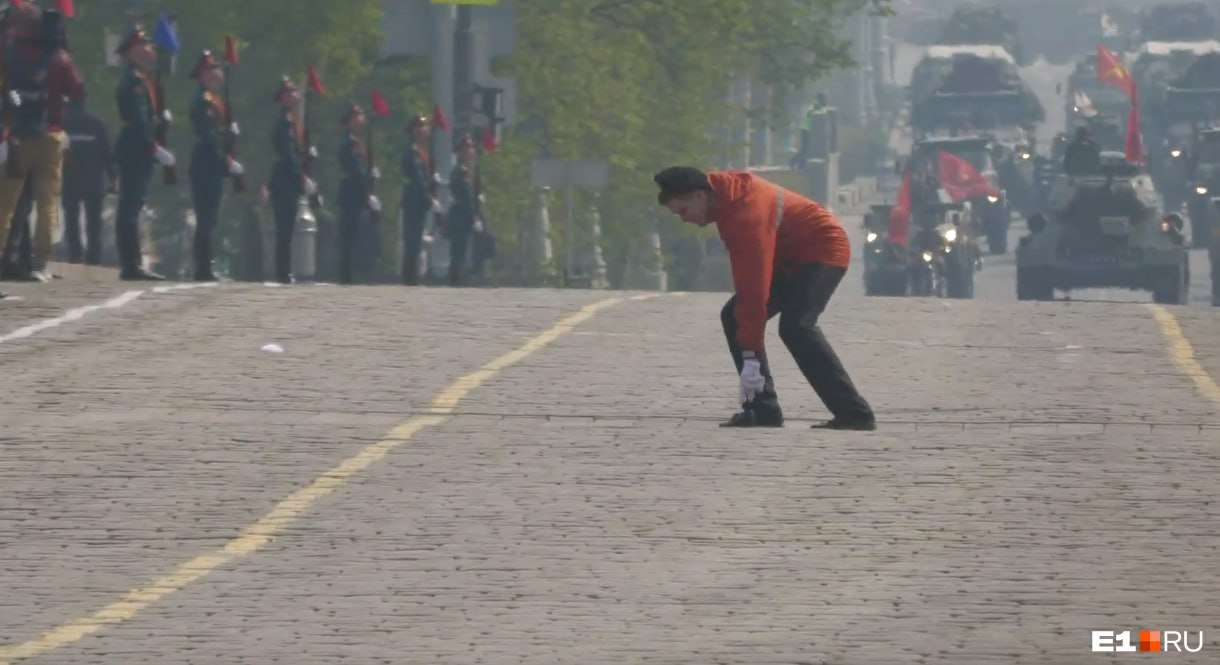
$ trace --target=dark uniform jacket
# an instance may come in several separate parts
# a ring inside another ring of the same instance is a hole
[[[425,211],[431,206],[431,201],[436,195],[436,182],[432,175],[431,158],[427,151],[410,142],[404,151],[402,157],[402,169],[404,176],[403,203],[404,208]]]
[[[1063,163],[1065,172],[1071,175],[1094,173],[1100,170],[1101,163],[1099,146],[1091,140],[1075,140],[1066,149]]]
[[[286,109],[281,112],[273,129],[272,144],[275,160],[271,173],[269,189],[273,194],[293,196],[298,196],[303,192],[304,176],[304,158],[306,151],[302,129],[294,113]]]
[[[452,205],[449,212],[449,225],[453,228],[472,228],[477,217],[481,216],[481,205],[479,197],[481,185],[477,169],[472,169],[458,163],[451,172],[449,185],[452,198]]]
[[[223,133],[226,127],[227,113],[223,101],[215,94],[201,88],[193,101],[190,112],[190,119],[196,140],[190,164],[190,173],[196,176],[222,178],[229,172],[228,159],[224,146]]]
[[[155,152],[155,132],[160,108],[152,83],[145,74],[129,64],[121,75],[116,94],[120,118],[122,126],[116,142],[115,153],[118,160],[128,162],[144,160],[152,163]]]
[[[366,204],[371,192],[372,180],[367,165],[367,152],[362,140],[350,132],[344,135],[339,148],[339,157],[342,174],[339,191],[340,205],[347,207],[353,207]]]

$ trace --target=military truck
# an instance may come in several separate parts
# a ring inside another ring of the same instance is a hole
[[[942,29],[937,43],[943,45],[996,45],[1003,48],[1022,66],[1029,64],[1024,56],[1019,38],[1017,23],[1000,8],[977,3],[956,8]]]
[[[1189,290],[1189,256],[1183,231],[1183,221],[1177,214],[1162,215],[1161,199],[1143,166],[1125,161],[1123,153],[1103,152],[1100,172],[1084,176],[1059,175],[1052,189],[1048,213],[1035,215],[1028,220],[1030,233],[1020,239],[1016,252],[1017,266],[1016,289],[1019,300],[1052,300],[1055,290],[1107,287],[1151,291],[1156,303],[1185,304]]]
[[[986,237],[989,252],[993,254],[1003,254],[1007,252],[1007,235],[1011,220],[1010,204],[999,177],[993,155],[999,149],[991,137],[977,133],[957,136],[930,136],[922,137],[914,143],[907,167],[915,174],[929,168],[938,173],[939,152],[944,151],[961,158],[970,163],[1000,195],[979,196],[971,201],[973,216],[980,222],[982,234]]]
[[[910,120],[912,129],[918,133],[930,133],[945,129],[958,131],[989,130],[1005,127],[1019,127],[1032,134],[1036,126],[1046,121],[1045,110],[1037,96],[1021,78],[1016,66],[1006,52],[994,46],[952,47],[935,47],[930,47],[924,61],[912,75]],[[941,71],[945,72],[938,80],[934,74]],[[944,61],[950,61],[946,70]]]
[[[1141,13],[1138,30],[1138,40],[1143,43],[1152,42],[1192,42],[1209,40],[1216,36],[1216,22],[1215,17],[1204,2],[1192,1],[1157,5]]]

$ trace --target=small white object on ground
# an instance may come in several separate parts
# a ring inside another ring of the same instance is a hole
[[[284,349],[278,344],[271,343],[263,346],[262,351],[273,353],[283,353]]]

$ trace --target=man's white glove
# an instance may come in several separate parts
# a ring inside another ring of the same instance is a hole
[[[381,177],[381,173],[378,167],[374,167],[370,170],[370,175],[371,179],[376,180]]]
[[[439,214],[443,213],[443,208],[438,200],[434,199],[432,200],[431,211],[434,213]]]
[[[240,136],[240,131],[239,126],[237,122],[232,122],[229,129],[230,133],[235,136]]]
[[[761,363],[753,352],[745,352],[743,366],[740,376],[740,398],[742,403],[749,401],[765,387],[766,380],[761,371]]]
[[[303,183],[305,195],[314,196],[317,192],[317,185],[311,178],[305,177]]]
[[[174,155],[169,151],[158,144],[155,148],[154,156],[156,161],[162,165],[168,167],[174,166],[176,162]]]
[[[377,212],[381,212],[381,203],[378,198],[374,195],[370,195],[368,202],[369,207],[372,211]]]
[[[239,176],[244,174],[244,168],[238,161],[234,160],[229,160],[229,170],[231,175]]]

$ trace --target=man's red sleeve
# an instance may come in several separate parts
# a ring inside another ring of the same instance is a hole
[[[774,262],[775,246],[775,228],[771,220],[773,203],[764,206],[742,206],[731,218],[721,222],[722,236],[729,254],[736,296],[735,315],[737,326],[737,340],[742,350],[760,352],[764,350],[765,329]]]

